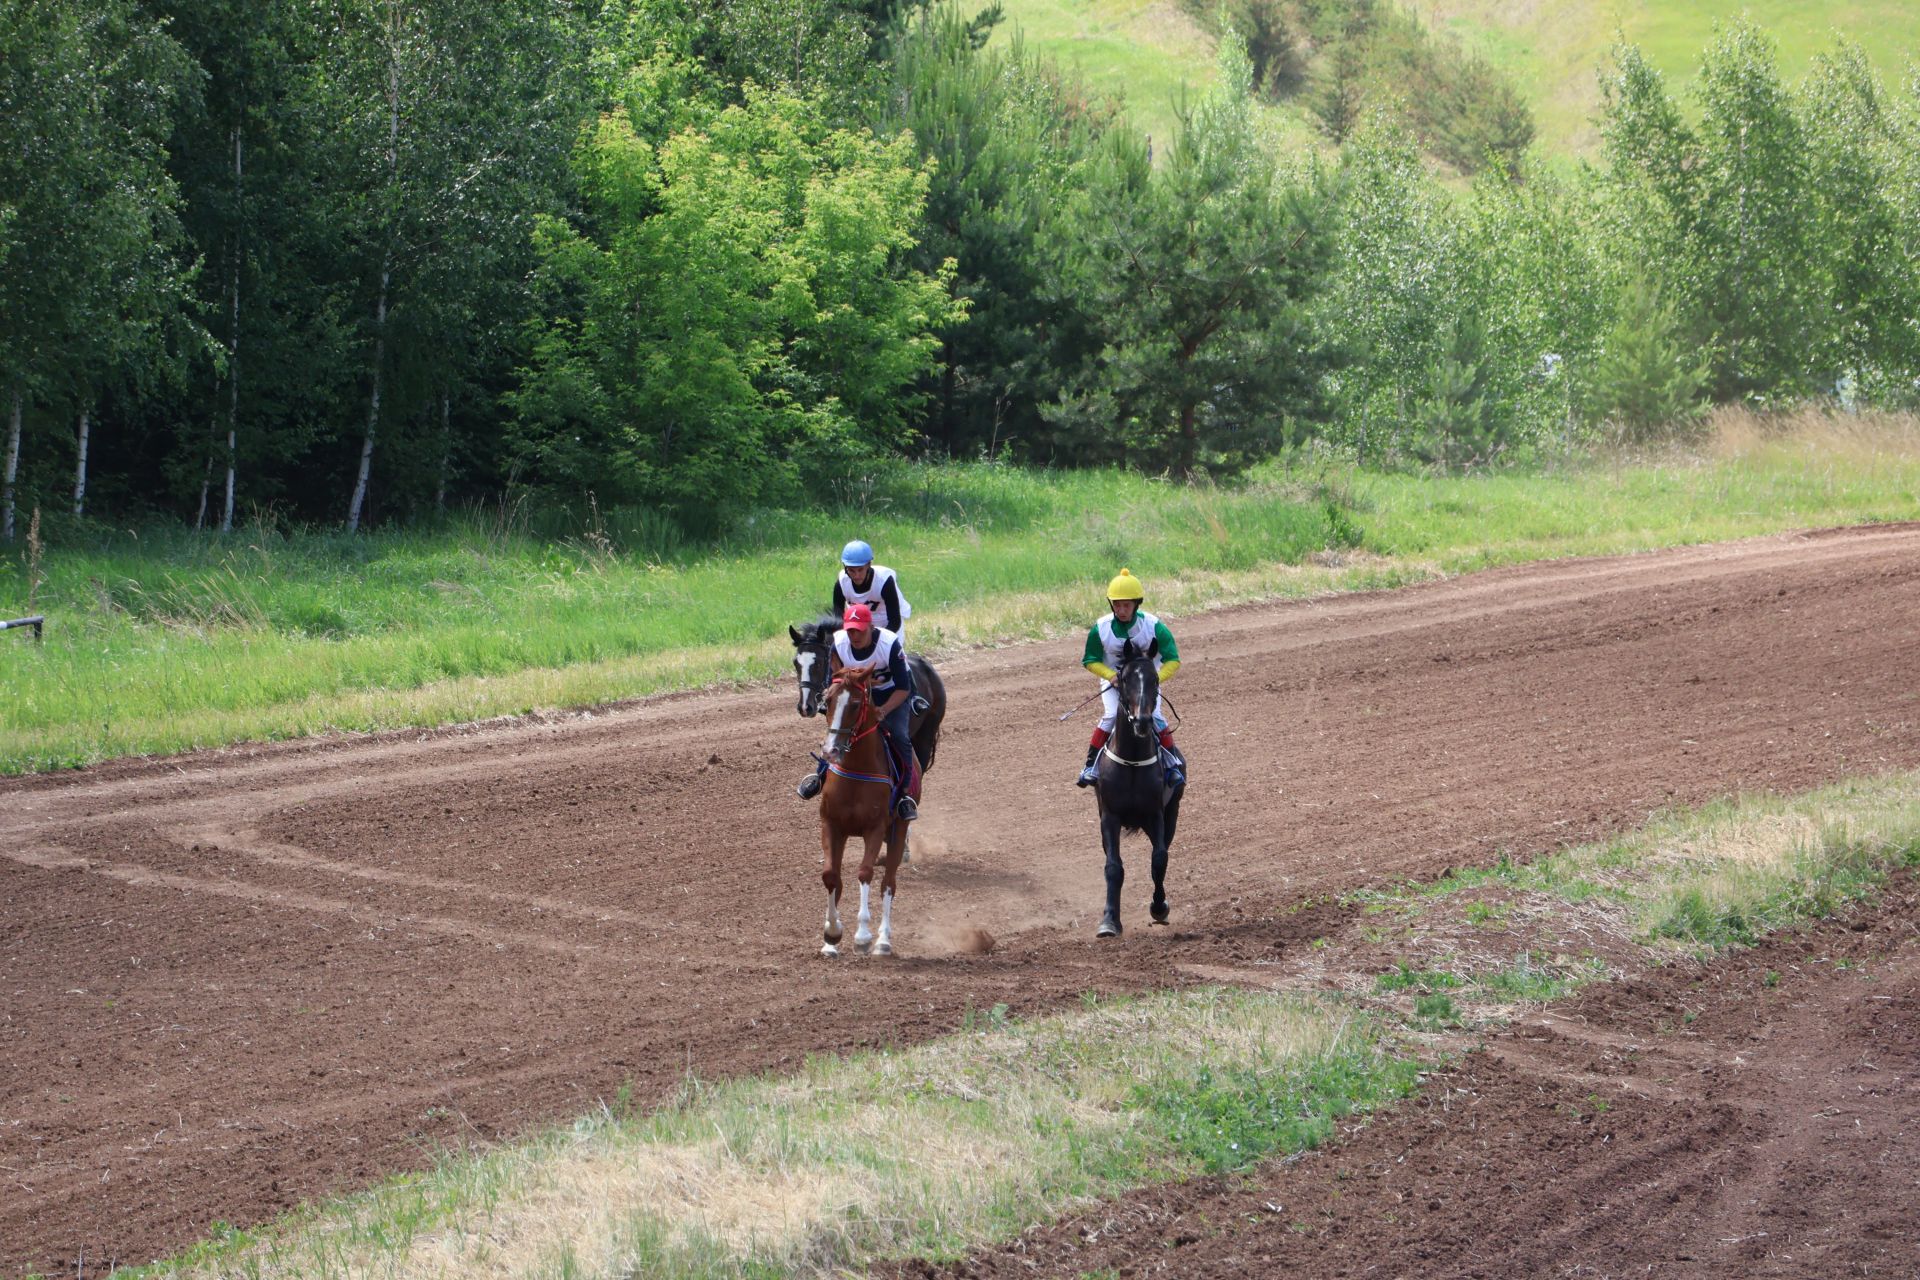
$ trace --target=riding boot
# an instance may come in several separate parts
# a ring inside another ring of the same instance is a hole
[[[1178,788],[1184,786],[1187,781],[1184,756],[1173,741],[1171,732],[1163,729],[1159,735],[1159,739],[1166,784],[1171,787]]]
[[[1076,785],[1083,788],[1094,785],[1097,780],[1097,757],[1101,747],[1097,745],[1090,745],[1087,751],[1084,767],[1076,779]]]
[[[796,793],[802,800],[809,800],[818,795],[822,788],[824,776],[827,767],[824,761],[817,765],[814,771],[805,776],[796,788]]]

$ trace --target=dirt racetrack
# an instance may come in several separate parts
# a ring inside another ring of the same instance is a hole
[[[1419,588],[1171,618],[1188,663],[1171,687],[1194,774],[1169,882],[1174,928],[1147,930],[1143,844],[1131,843],[1124,940],[1093,943],[1102,885],[1091,799],[1072,787],[1088,724],[1053,718],[1087,692],[1078,640],[969,652],[942,662],[953,704],[896,915],[897,959],[820,961],[815,812],[789,794],[822,725],[795,717],[790,686],[665,699],[551,722],[234,750],[0,783],[0,1274],[145,1260],[187,1244],[217,1220],[249,1224],[301,1199],[423,1162],[433,1148],[577,1113],[629,1082],[640,1102],[663,1098],[688,1071],[715,1076],[793,1065],[808,1053],[940,1034],[972,1007],[1053,1008],[1083,990],[1174,984],[1243,958],[1256,919],[1260,947],[1306,943],[1274,931],[1272,908],[1311,894],[1579,841],[1643,821],[1649,811],[1746,788],[1796,789],[1843,775],[1920,765],[1920,528],[1903,525],[1500,570]],[[992,955],[965,954],[981,927],[1000,941]]]

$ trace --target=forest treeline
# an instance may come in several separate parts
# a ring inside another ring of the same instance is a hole
[[[692,532],[859,484],[891,456],[956,456],[1218,476],[1310,440],[1380,465],[1491,466],[1604,434],[1635,438],[1683,427],[1713,401],[1913,403],[1920,370],[1920,90],[1880,82],[1858,49],[1839,44],[1796,86],[1784,82],[1767,35],[1735,25],[1703,53],[1695,87],[1679,97],[1633,47],[1617,48],[1603,75],[1603,150],[1590,164],[1524,165],[1525,110],[1484,84],[1452,115],[1386,110],[1379,100],[1404,68],[1436,65],[1397,9],[1366,0],[1220,8],[1222,82],[1187,105],[1178,137],[1152,140],[1016,40],[989,42],[999,10],[894,0],[0,0],[0,410],[6,425],[4,537],[29,507],[226,527],[252,506],[308,522],[404,521],[470,497],[534,491],[568,503],[637,504]],[[1306,87],[1338,149],[1287,154],[1255,105],[1305,39],[1326,53]],[[1470,188],[1432,175],[1436,128],[1480,156]],[[1262,34],[1256,10],[1294,28]]]

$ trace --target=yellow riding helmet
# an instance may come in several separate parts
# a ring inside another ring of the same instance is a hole
[[[1112,579],[1108,585],[1106,594],[1109,601],[1128,600],[1139,602],[1144,600],[1144,585],[1126,568],[1122,568],[1119,574]]]

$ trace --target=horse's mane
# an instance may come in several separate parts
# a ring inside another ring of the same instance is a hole
[[[800,645],[826,645],[831,643],[833,635],[840,627],[840,620],[830,614],[823,614],[813,621],[801,623],[794,629],[800,637]]]

